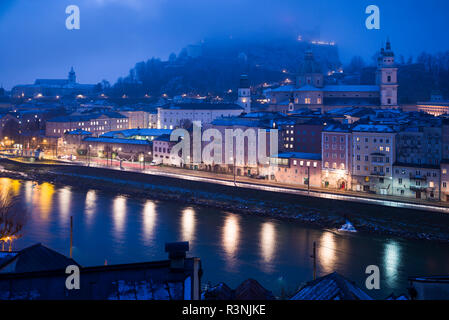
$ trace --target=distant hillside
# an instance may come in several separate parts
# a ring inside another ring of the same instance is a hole
[[[131,97],[144,95],[159,96],[165,93],[171,96],[183,94],[217,95],[222,96],[230,89],[234,91],[238,86],[240,74],[248,74],[252,85],[256,85],[266,82],[277,82],[289,78],[293,80],[304,55],[304,51],[309,47],[314,51],[315,58],[321,65],[324,73],[341,67],[337,45],[315,45],[304,41],[284,40],[272,41],[254,40],[250,42],[242,40],[226,39],[209,39],[197,45],[191,45],[181,50],[178,55],[172,54],[167,62],[154,58],[144,62],[139,62],[130,71],[129,75],[120,79],[111,89],[111,95],[120,96],[125,94]]]

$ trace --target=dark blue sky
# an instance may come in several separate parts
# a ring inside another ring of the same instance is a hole
[[[104,79],[115,82],[119,76],[124,76],[135,63],[155,56],[166,59],[171,52],[178,52],[187,45],[215,35],[250,36],[254,34],[263,34],[270,39],[279,35],[293,35],[305,30],[320,29],[321,40],[336,41],[344,63],[354,55],[361,55],[368,61],[388,35],[397,54],[417,56],[422,51],[435,52],[449,49],[449,1],[445,0],[316,0],[312,1],[292,0],[49,0],[0,0],[0,84],[9,89],[16,84],[32,83],[35,78],[64,78],[70,67],[74,66],[80,83],[96,83]],[[381,30],[369,32],[365,27],[365,7],[370,4],[379,5],[381,12]],[[69,31],[65,27],[65,7],[71,4],[79,5],[81,12],[81,29]]]

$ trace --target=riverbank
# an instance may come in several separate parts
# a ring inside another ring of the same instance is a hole
[[[445,242],[449,242],[449,215],[438,213],[397,208],[387,208],[376,205],[361,204],[335,200],[315,198],[290,194],[283,194],[267,191],[253,190],[242,187],[227,186],[204,182],[190,181],[166,177],[99,168],[34,164],[20,164],[8,161],[1,161],[4,168],[0,173],[0,177],[41,182],[48,182],[58,185],[67,185],[80,190],[96,189],[101,191],[121,194],[134,198],[173,201],[187,204],[214,208],[243,214],[265,216],[310,225],[321,228],[338,229],[348,220],[352,223],[359,232],[402,237],[408,239],[415,239]]]

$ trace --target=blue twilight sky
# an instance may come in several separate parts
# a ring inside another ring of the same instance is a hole
[[[385,38],[390,35],[394,50],[407,58],[411,55],[416,57],[421,51],[435,52],[449,49],[449,0],[315,0],[311,1],[295,0],[0,0],[0,84],[9,89],[16,84],[32,83],[35,78],[65,78],[69,69],[73,64],[80,83],[96,83],[104,79],[115,82],[119,76],[124,76],[135,63],[155,56],[166,59],[171,52],[177,53],[185,46],[215,35],[245,37],[257,34],[269,39],[281,35],[294,35],[306,30],[320,29],[321,40],[337,41],[343,62],[347,61],[354,55],[360,55],[369,60]],[[65,7],[71,4],[79,5],[81,13],[81,29],[69,31],[65,27]],[[365,27],[365,8],[371,4],[379,5],[381,14],[381,29],[368,31]]]

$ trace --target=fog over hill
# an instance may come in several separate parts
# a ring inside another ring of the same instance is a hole
[[[248,74],[252,86],[263,83],[277,82],[289,79],[294,80],[305,51],[309,48],[313,51],[316,59],[320,64],[324,73],[330,70],[336,70],[341,67],[337,46],[333,43],[314,44],[308,41],[299,41],[295,39],[255,39],[249,40],[226,38],[209,38],[197,44],[187,46],[177,54],[173,53],[167,61],[154,58],[136,64],[130,71],[128,76],[119,79],[113,87],[113,95],[120,95],[139,96],[147,94],[151,96],[158,96],[165,93],[171,96],[185,93],[189,94],[216,95],[222,96],[230,89],[234,91],[238,85],[240,74]]]

